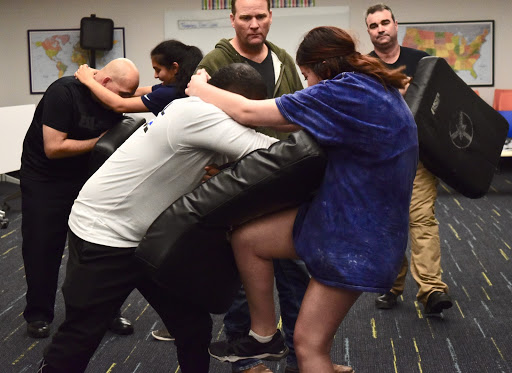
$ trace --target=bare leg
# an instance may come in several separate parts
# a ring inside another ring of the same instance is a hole
[[[330,352],[333,340],[337,330],[346,315],[361,293],[340,288],[331,287],[320,283],[314,279],[311,279],[310,284],[306,292],[295,328],[294,339],[294,344],[298,360],[301,373],[316,372],[334,372],[333,364],[330,358]]]
[[[298,258],[293,245],[292,233],[293,225],[298,209],[289,209],[275,214],[269,215],[253,220],[234,231],[231,241],[236,261],[247,296],[251,317],[251,329],[256,333],[263,336],[268,336],[276,333],[276,322],[273,292],[274,279],[272,258]]]

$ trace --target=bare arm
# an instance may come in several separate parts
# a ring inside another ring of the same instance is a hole
[[[108,89],[94,79],[95,70],[86,65],[81,65],[75,73],[75,77],[88,87],[95,96],[103,103],[112,110],[119,113],[144,112],[149,111],[140,97],[131,97],[125,98],[118,95]],[[143,87],[145,88],[149,88],[150,91],[152,87]]]
[[[190,96],[198,96],[204,101],[212,104],[218,107],[239,123],[251,127],[271,127],[277,130],[286,132],[293,131],[300,129],[297,125],[291,124],[284,118],[278,109],[274,99],[264,100],[250,100],[240,95],[217,88],[207,83],[207,75],[206,71],[202,69],[196,75],[192,76],[185,93]]]
[[[85,153],[91,151],[99,139],[103,134],[96,138],[84,140],[67,139],[68,134],[54,129],[43,124],[43,141],[45,154],[50,159],[56,159],[70,157]]]

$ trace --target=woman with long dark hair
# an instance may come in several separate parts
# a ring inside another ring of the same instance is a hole
[[[300,372],[334,372],[330,352],[335,332],[362,291],[383,293],[390,289],[399,270],[407,244],[409,205],[418,156],[417,129],[412,115],[399,91],[408,80],[400,70],[389,70],[376,59],[357,52],[352,38],[346,31],[335,27],[319,27],[310,31],[299,46],[296,59],[309,87],[301,91],[270,100],[254,101],[208,86],[205,71],[193,76],[186,93],[197,96],[219,107],[240,123],[250,126],[269,126],[280,130],[303,129],[313,136],[326,151],[328,162],[323,182],[314,198],[301,206],[258,218],[234,229],[231,242],[249,303],[251,318],[251,332],[233,343],[219,342],[210,345],[210,354],[219,360],[230,361],[254,357],[278,359],[287,354],[282,335],[276,328],[273,294],[272,258],[302,258],[312,275],[295,328],[294,343],[299,362]]]
[[[157,45],[150,53],[155,78],[159,79],[162,83],[153,86],[139,87],[133,96],[127,97],[114,94],[92,78],[97,71],[86,65],[81,65],[75,74],[76,78],[86,85],[99,100],[116,112],[126,113],[150,111],[156,115],[175,99],[185,97],[185,90],[186,86],[203,56],[198,47],[186,45],[176,40],[166,40]],[[112,81],[105,84],[118,84],[118,82]]]

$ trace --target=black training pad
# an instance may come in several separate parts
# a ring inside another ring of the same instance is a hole
[[[275,143],[268,149],[260,149],[252,152],[195,189],[177,200],[158,217],[150,227],[135,252],[136,257],[143,262],[156,281],[176,294],[206,308],[212,313],[223,313],[227,311],[240,284],[238,274],[227,235],[231,228],[257,217],[299,204],[310,199],[322,180],[326,164],[324,152],[303,130],[290,135],[288,139]]]
[[[125,115],[121,121],[120,121],[100,138],[95,145],[91,153],[89,161],[89,171],[91,176],[109,157],[112,153],[142,125],[147,121],[143,118],[137,118]]]
[[[419,153],[420,159],[427,169],[457,191],[469,198],[479,198],[486,194],[490,186],[508,131],[508,122],[473,91],[453,70],[443,58],[433,57],[424,57],[419,63],[413,80],[404,97],[412,112],[418,127]]]

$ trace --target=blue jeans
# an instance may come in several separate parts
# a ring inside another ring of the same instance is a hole
[[[282,329],[284,333],[286,345],[289,349],[289,353],[287,357],[287,366],[297,368],[298,364],[293,344],[293,334],[301,303],[310,280],[310,276],[303,261],[301,260],[275,259],[273,263],[282,321]],[[236,297],[232,305],[224,317],[225,332],[229,341],[243,335],[247,335],[250,329],[250,315],[244,289],[242,287]],[[240,372],[260,364],[263,361],[256,359],[245,359],[232,364],[232,368],[233,372]]]

